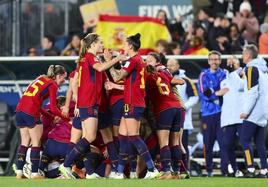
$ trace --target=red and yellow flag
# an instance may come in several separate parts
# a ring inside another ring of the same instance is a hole
[[[151,51],[155,51],[156,47],[155,45],[158,40],[161,39],[165,40],[170,41],[170,35],[166,25],[162,24],[159,19],[147,17],[129,16],[115,16],[101,15],[98,22],[97,27],[97,33],[102,37],[104,44],[105,48],[115,49],[119,49],[123,48],[123,44],[127,36],[133,35],[139,32],[141,35],[141,45],[140,54],[146,54]]]

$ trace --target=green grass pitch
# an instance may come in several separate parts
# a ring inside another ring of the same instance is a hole
[[[15,179],[15,177],[0,177],[0,187],[174,187],[228,187],[268,187],[268,179],[250,179],[222,178],[223,177],[206,178],[194,177],[188,180],[141,180],[143,179],[135,180],[131,180],[127,179],[123,180],[111,180],[107,179],[97,180],[64,180],[60,179],[32,180],[25,179],[19,180]]]

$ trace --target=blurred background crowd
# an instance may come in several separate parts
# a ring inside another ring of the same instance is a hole
[[[264,0],[251,0],[247,1],[239,0],[205,0],[199,1],[193,0],[191,10],[185,14],[177,15],[173,18],[168,18],[166,11],[160,7],[155,16],[160,19],[162,23],[166,25],[171,35],[172,41],[160,40],[155,43],[157,51],[169,55],[207,55],[209,50],[215,50],[219,51],[223,54],[239,54],[245,44],[252,43],[258,45],[261,54],[268,54],[268,1]],[[96,23],[88,22],[84,23],[80,14],[79,6],[93,1],[91,0],[81,0],[33,1],[29,0],[25,1],[11,1],[0,0],[0,37],[2,45],[0,48],[0,56],[20,55],[29,56],[56,56],[60,55],[65,56],[73,56],[78,55],[79,50],[80,40],[86,33],[95,31]],[[181,24],[189,14],[193,14],[192,19],[185,25]],[[19,24],[20,29],[19,33],[12,34],[12,29],[17,28],[12,24]],[[11,14],[15,17],[20,15],[19,22],[14,22],[11,18],[7,19]],[[20,12],[14,15],[14,6],[19,3],[16,11]],[[19,40],[19,43],[11,42],[11,40]],[[42,10],[44,14],[39,14]],[[9,6],[10,1],[13,4]],[[66,26],[66,20],[69,22]]]

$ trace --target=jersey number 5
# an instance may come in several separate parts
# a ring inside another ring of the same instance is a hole
[[[26,96],[32,97],[36,95],[39,90],[39,88],[37,84],[43,85],[44,83],[44,82],[40,80],[36,80],[34,83],[27,88],[27,92],[24,93],[25,97]],[[33,88],[33,91],[32,92],[28,90],[30,89],[28,88]]]

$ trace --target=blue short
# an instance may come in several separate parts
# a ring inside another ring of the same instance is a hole
[[[73,120],[73,126],[75,129],[82,130],[82,124],[80,118],[81,117],[74,117]]]
[[[42,124],[41,120],[39,119],[41,118],[36,118],[30,115],[23,112],[16,112],[16,117],[15,115],[16,121],[16,126],[20,128],[26,127],[31,128],[35,127],[35,125],[40,124]]]
[[[133,118],[139,121],[143,115],[144,109],[144,107],[136,107],[130,106],[127,104],[125,104],[124,107],[124,113],[123,117],[126,118]]]
[[[181,127],[181,120],[183,120],[183,114],[181,110],[182,109],[176,108],[170,108],[161,112],[156,115],[156,129],[159,130],[169,130],[173,132],[179,132]]]
[[[80,118],[81,121],[86,120],[86,119],[91,117],[92,118],[98,118],[98,106],[96,105],[93,106],[85,108],[79,108],[79,112]]]
[[[52,139],[48,139],[46,143],[44,149],[44,153],[42,153],[48,156],[52,159],[58,159],[65,158],[65,157],[68,152],[69,148],[69,144],[67,143],[60,142]]]
[[[118,100],[113,106],[112,104],[111,111],[113,125],[118,126],[120,125],[120,122],[123,115],[124,103],[123,99]]]
[[[99,112],[98,115],[98,129],[104,129],[108,127],[112,124],[111,116],[109,112],[103,113],[104,112]]]

